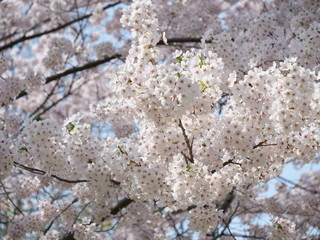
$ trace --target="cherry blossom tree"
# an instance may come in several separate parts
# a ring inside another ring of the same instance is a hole
[[[15,1],[5,0],[0,3],[0,210],[0,237],[5,240],[16,239],[223,239],[318,239],[320,235],[320,170],[302,172],[298,183],[280,176],[286,165],[291,164],[298,168],[311,163],[319,167],[320,119],[320,0],[210,0],[206,1],[184,0],[135,0],[131,1],[87,0],[19,0]],[[269,198],[264,195],[271,179],[278,179],[276,189]]]

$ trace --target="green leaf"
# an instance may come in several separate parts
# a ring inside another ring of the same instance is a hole
[[[191,171],[190,170],[192,167],[189,165],[187,165],[186,169],[187,167],[187,171]]]
[[[283,227],[279,224],[277,224],[277,229],[279,229],[283,230]]]
[[[203,81],[199,81],[201,85],[201,91],[204,92],[206,88],[207,90],[208,87]]]
[[[107,227],[111,227],[112,226],[112,222],[111,221],[107,221],[109,222],[101,223],[101,226],[102,228]]]
[[[127,150],[125,150],[120,146],[116,147],[118,148],[121,154],[123,154],[127,155],[129,154],[125,151]]]
[[[130,160],[130,165],[132,165],[140,167],[141,165],[132,160]]]
[[[179,57],[175,58],[177,59],[179,63],[181,63],[183,59],[180,55]]]
[[[208,146],[204,143],[201,145],[204,147]]]
[[[42,121],[44,119],[42,117],[38,115],[39,116],[37,116],[33,119],[36,121]]]
[[[69,124],[68,122],[67,129],[70,133],[75,127],[75,125],[74,124],[70,122]]]
[[[204,58],[200,57],[199,58],[200,60],[199,65],[201,69],[203,65],[206,65],[205,61],[204,63]]]
[[[199,81],[199,82],[201,85],[201,91],[203,92],[208,88],[213,88],[213,86],[209,86],[204,83],[204,81]]]
[[[177,73],[178,78],[179,78],[183,75],[181,73]]]
[[[28,151],[26,147],[22,147],[18,149],[21,151]]]

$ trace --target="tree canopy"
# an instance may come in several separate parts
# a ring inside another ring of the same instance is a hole
[[[320,124],[320,0],[132,0],[113,1],[105,0],[5,0],[0,2],[0,238],[5,240],[14,239],[64,240],[109,239],[279,239],[287,240],[318,239],[320,235],[320,172],[319,168]],[[316,170],[303,172],[294,180],[279,176],[288,164],[298,168],[314,163]],[[276,189],[266,196],[271,179],[277,179]]]

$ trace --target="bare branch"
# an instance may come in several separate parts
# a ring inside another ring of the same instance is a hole
[[[193,209],[197,208],[197,205],[190,205],[186,210],[182,210],[180,209],[172,212],[173,216],[174,215],[181,213],[185,211],[189,211]]]
[[[38,115],[39,116],[43,115],[45,113],[62,101],[67,98],[67,97],[71,95],[87,83],[89,81],[85,81],[87,82],[84,82],[77,87],[73,90],[72,91],[73,83],[70,85],[68,90],[66,94],[54,102],[49,106],[43,109]]]
[[[274,146],[278,144],[266,144],[267,142],[267,140],[264,141],[260,142],[257,144],[253,146],[253,149],[260,147],[267,146]]]
[[[113,208],[111,209],[110,213],[113,215],[115,215],[119,213],[122,209],[127,207],[128,206],[133,202],[134,202],[134,200],[127,198],[123,198],[125,199],[120,200],[117,205]]]
[[[54,93],[54,92],[57,87],[59,82],[56,82],[55,86],[53,86],[53,87],[50,92],[49,92],[47,96],[42,103],[42,105],[41,103],[39,107],[38,105],[38,108],[35,110],[34,111],[31,115],[30,113],[30,117],[36,114],[46,103],[49,99]]]
[[[233,234],[232,233],[233,237],[241,237],[239,238],[250,239],[258,239],[263,240],[266,238],[264,237],[253,236],[240,234],[234,233]],[[232,237],[230,234],[223,234],[223,236],[228,236]]]
[[[8,192],[7,192],[5,187],[1,180],[0,181],[1,185],[8,199],[13,205],[15,208],[16,209],[18,210],[21,215],[24,215],[22,211],[13,201],[10,197]]]
[[[119,58],[122,56],[119,54],[115,54],[114,56],[108,57],[94,61],[89,62],[84,65],[71,68],[59,73],[46,78],[46,80],[45,84],[47,84],[53,81],[58,80],[63,77],[67,76],[71,74],[75,74],[75,73],[93,68],[94,68],[102,64],[110,61],[117,58]],[[18,95],[17,99],[26,95],[27,95],[27,91],[23,91]]]
[[[193,37],[195,38],[189,37],[191,38],[168,38],[167,41],[168,44],[185,43],[201,43],[201,38],[199,37]],[[168,45],[166,44],[165,44],[163,40],[161,40],[156,44],[159,45]],[[213,41],[209,40],[205,40],[205,43],[210,43]]]
[[[294,186],[295,187],[299,188],[306,191],[310,192],[314,194],[320,194],[320,191],[309,189],[292,181],[281,176],[278,176],[277,178]]]
[[[229,159],[229,160],[223,163],[222,166],[223,167],[228,166],[226,165],[233,164],[240,165],[241,167],[241,163],[233,162],[233,159]],[[216,171],[217,170],[212,170],[211,172],[213,175]]]
[[[56,219],[62,214],[70,207],[76,202],[78,201],[78,198],[75,199],[65,208],[55,217],[52,219],[50,223],[44,231],[44,235],[47,235],[45,234],[49,231],[53,224]]]
[[[179,124],[177,125],[181,128],[182,132],[183,135],[189,151],[189,156],[188,156],[182,152],[181,152],[184,157],[185,157],[187,163],[188,165],[188,161],[192,163],[194,163],[193,148],[192,150],[193,146],[193,143],[194,139],[193,137],[190,144],[190,141],[187,135],[184,127],[183,126],[181,119],[179,119]]]
[[[70,180],[59,177],[55,175],[52,175],[50,176],[60,181],[68,183],[78,183],[89,182],[89,180]]]
[[[176,238],[180,238],[181,233],[179,231],[176,226],[176,223],[172,216],[171,217],[170,212],[167,216],[170,221],[172,222],[174,230],[176,234]]]
[[[92,203],[90,202],[88,202],[88,203],[84,205],[84,206],[81,210],[77,215],[73,224],[76,224],[77,221],[80,216],[88,205]]]
[[[35,174],[41,175],[45,175],[46,173],[45,171],[38,169],[26,166],[20,163],[16,162],[14,162],[14,166],[18,167],[19,168],[23,169]],[[68,183],[77,183],[90,182],[87,180],[70,180],[59,177],[56,175],[49,175],[52,177],[60,181]]]
[[[38,33],[28,36],[26,36],[27,32],[21,37],[11,42],[0,47],[0,52],[7,49],[12,47],[22,42],[36,38],[48,34],[61,30],[73,24],[88,18],[92,16],[92,14],[89,14],[82,16],[64,24],[58,26],[49,30],[48,30]],[[114,3],[106,6],[106,7],[102,8],[105,10],[109,8],[113,7],[121,3],[121,1],[118,1]]]
[[[235,236],[234,236],[229,227],[229,225],[230,223],[225,222],[225,220],[221,218],[222,222],[224,223],[226,228],[229,232],[231,237],[235,240],[236,240]]]
[[[176,43],[201,43],[201,38],[169,38],[171,39],[167,39],[167,43],[169,44]],[[166,45],[163,40],[160,40],[157,45]]]

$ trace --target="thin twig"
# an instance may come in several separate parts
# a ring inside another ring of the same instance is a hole
[[[16,162],[14,162],[14,166],[18,167],[19,168],[23,169],[32,173],[40,175],[46,175],[46,172],[42,170],[26,166],[20,163]],[[56,175],[49,175],[52,177],[60,181],[68,183],[77,183],[90,182],[87,180],[70,180],[59,177]]]
[[[201,43],[201,39],[200,37],[198,38],[168,38],[167,41],[168,44],[183,43]],[[165,44],[163,40],[161,40],[156,44],[159,45],[168,45],[166,44]],[[213,41],[209,40],[204,41],[207,43],[211,43]]]
[[[18,210],[20,214],[24,216],[23,212],[22,211],[13,201],[10,197],[8,192],[7,192],[5,187],[1,180],[0,181],[1,185],[9,201],[14,205],[15,209],[16,209]]]
[[[277,178],[294,186],[295,187],[299,188],[306,191],[310,192],[314,194],[320,194],[320,191],[309,189],[292,181],[281,176],[278,176]]]
[[[76,224],[77,221],[80,216],[88,205],[92,203],[90,202],[88,202],[88,203],[84,205],[84,206],[81,210],[77,215],[73,224],[73,225]]]
[[[175,238],[180,238],[181,234],[178,229],[177,230],[176,224],[173,218],[170,214],[170,212],[167,216],[171,222],[172,222],[173,226],[174,229],[176,234]]]
[[[223,163],[222,166],[223,167],[224,167],[230,164],[233,164],[241,166],[241,163],[233,162],[233,159],[229,159],[229,160]],[[211,172],[213,175],[216,171],[217,170],[212,170]]]
[[[185,159],[188,166],[188,161],[192,163],[194,163],[193,148],[192,150],[193,146],[193,143],[194,139],[193,137],[190,144],[190,141],[187,135],[184,127],[183,126],[181,119],[179,119],[178,127],[179,126],[181,128],[182,132],[183,135],[189,151],[189,156],[188,156],[182,152],[181,151],[182,155],[186,158]]]
[[[31,117],[37,113],[47,102],[52,95],[53,95],[55,90],[59,83],[60,82],[56,82],[55,84],[48,94],[45,99],[42,103],[43,104],[40,104],[36,110],[31,114],[30,115],[29,117]]]
[[[76,91],[79,89],[89,81],[87,81],[85,82],[80,85],[72,91],[71,90],[73,86],[74,82],[75,81],[72,81],[66,94],[56,101],[54,102],[49,106],[43,109],[38,115],[39,116],[43,115],[45,113],[62,101],[71,95]]]
[[[231,221],[232,223],[233,218],[237,212],[238,209],[240,205],[239,201],[238,200],[237,205],[235,209],[228,219],[228,220],[227,224],[230,225]],[[224,231],[227,229],[226,225],[225,227],[217,237],[218,238],[224,235]]]
[[[67,209],[73,205],[73,204],[79,200],[78,198],[75,198],[70,204],[59,213],[56,217],[52,219],[50,223],[44,231],[44,235],[47,235],[45,234],[49,231],[53,224],[56,219],[62,214],[66,211],[67,211]]]
[[[224,221],[225,220],[221,218],[222,221],[225,225],[230,234],[231,237],[235,240],[236,240],[235,236],[234,236],[229,227],[229,224]]]
[[[58,80],[63,77],[83,71],[89,69],[94,68],[102,64],[110,61],[117,58],[120,58],[121,56],[120,54],[116,54],[110,57],[108,56],[102,59],[97,60],[89,62],[81,66],[78,66],[70,68],[64,71],[54,75],[50,76],[46,78],[45,84],[47,84],[53,81]],[[19,98],[27,95],[27,91],[23,91],[18,95],[17,99]]]
[[[263,240],[267,238],[263,237],[253,236],[248,235],[238,234],[233,233],[233,235],[232,233],[233,237],[239,237],[239,238],[250,239],[258,239]],[[223,234],[223,236],[230,236],[232,237],[231,235],[227,234]]]
[[[89,182],[89,180],[84,180],[86,179],[82,180],[70,180],[59,177],[55,175],[49,175],[52,177],[60,181],[68,183],[80,183]]]
[[[22,42],[36,38],[40,37],[41,36],[55,32],[67,27],[68,26],[83,20],[88,18],[92,16],[92,14],[88,14],[83,16],[66,23],[58,26],[55,28],[38,33],[28,36],[26,36],[26,33],[21,37],[11,42],[0,47],[0,52],[7,49],[12,47]],[[121,1],[118,1],[103,8],[103,10],[113,7],[121,3]]]
[[[267,140],[264,141],[260,142],[252,147],[254,148],[252,149],[255,149],[259,147],[268,146],[274,146],[278,144],[264,144],[267,143]]]

